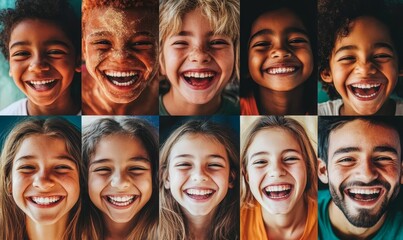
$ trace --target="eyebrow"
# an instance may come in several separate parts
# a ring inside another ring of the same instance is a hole
[[[262,29],[251,36],[249,40],[249,43],[255,38],[259,36],[266,35],[274,35],[274,31],[270,29]],[[284,30],[285,34],[294,33],[300,33],[308,36],[308,32],[303,29],[296,27],[289,27]]]
[[[397,155],[398,154],[397,149],[393,148],[395,147],[387,146],[376,146],[375,148],[374,146],[373,152],[388,152],[393,153]]]
[[[139,162],[143,162],[150,163],[150,160],[148,158],[141,156],[136,156],[129,159],[131,161]],[[91,165],[103,163],[108,162],[113,162],[113,160],[108,158],[101,158],[103,159],[99,159],[92,161],[91,161],[89,165],[91,166]]]
[[[179,158],[196,158],[193,155],[189,154],[181,154],[177,155],[173,157],[174,159]],[[209,154],[208,157],[211,158],[219,158],[225,161],[225,158],[222,156],[218,154]]]
[[[338,149],[333,153],[332,158],[336,156],[337,155],[347,153],[354,152],[358,152],[362,149],[358,147],[343,147]]]
[[[190,31],[181,31],[176,34],[173,35],[175,36],[193,36],[193,33]],[[206,35],[211,36],[212,36],[215,34],[211,31]]]
[[[253,154],[252,154],[250,158],[251,158],[261,155],[271,155],[271,153],[266,151],[261,151],[257,152]],[[286,149],[282,151],[282,155],[284,153],[290,152],[294,152],[300,154],[300,152],[294,149]]]
[[[379,42],[374,44],[374,48],[386,48],[393,52],[394,52],[394,49],[392,45],[388,43],[383,42]],[[358,50],[358,47],[355,45],[346,45],[341,47],[335,51],[335,55],[340,52],[342,51],[349,50]]]
[[[45,47],[46,46],[57,45],[61,45],[69,49],[71,48],[66,42],[59,40],[53,39],[51,39],[44,42]],[[11,50],[13,48],[19,46],[28,46],[32,44],[32,42],[28,41],[19,41],[12,44],[9,49]]]
[[[340,148],[335,151],[332,156],[332,158],[337,155],[345,153],[356,152],[362,151],[361,150],[361,148],[357,147],[347,147],[343,148]],[[372,151],[375,152],[390,152],[396,154],[397,154],[397,150],[390,146],[385,145],[381,146],[378,146],[374,147]]]
[[[39,157],[37,157],[33,155],[26,155],[22,156],[15,160],[16,161],[21,161],[34,160],[38,158]],[[59,155],[55,157],[52,159],[63,160],[68,160],[74,162],[76,165],[76,162],[71,156],[67,155]]]
[[[88,36],[91,37],[96,37],[109,36],[113,35],[111,31],[99,31],[92,33]],[[154,37],[154,35],[150,32],[146,31],[142,31],[140,32],[136,32],[130,37],[143,36],[147,36]]]

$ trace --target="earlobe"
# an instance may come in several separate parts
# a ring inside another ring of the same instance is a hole
[[[400,69],[399,72],[398,76],[399,74],[399,77],[403,77],[403,69]]]
[[[235,174],[236,173],[232,171],[230,172],[229,181],[229,185],[228,185],[230,189],[234,188],[234,184],[235,186],[234,182],[236,178]]]
[[[328,184],[329,180],[328,177],[328,173],[326,164],[322,159],[318,159],[318,176],[321,181],[325,184]]]
[[[332,83],[333,82],[332,75],[330,69],[323,69],[325,70],[321,71],[320,75],[323,81],[328,83]]]
[[[77,72],[81,72],[81,67],[82,69],[81,63],[81,59],[82,58],[78,57],[77,58],[75,70]]]
[[[165,189],[170,189],[170,184],[169,179],[167,179],[164,184]]]
[[[403,161],[401,164],[401,173],[400,180],[400,184],[403,184]]]

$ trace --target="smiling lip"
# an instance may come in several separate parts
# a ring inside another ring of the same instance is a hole
[[[188,188],[183,191],[188,197],[194,200],[199,201],[206,201],[212,197],[212,196],[216,191],[216,190],[208,188]]]
[[[28,80],[24,82],[34,90],[40,92],[44,92],[50,90],[56,85],[59,80],[60,79],[37,79],[33,80]]]
[[[269,185],[262,189],[262,190],[267,198],[268,198],[275,201],[282,201],[288,199],[291,195],[293,189],[293,185],[292,184],[284,183],[278,183],[280,184],[275,184]]]
[[[102,72],[105,79],[115,88],[121,90],[129,90],[136,86],[139,81],[141,74],[141,72],[137,70],[106,70]]]
[[[274,75],[285,75],[292,74],[296,72],[300,69],[300,66],[298,64],[292,63],[284,62],[282,63],[275,63],[263,68],[263,72],[267,74]]]
[[[186,82],[189,87],[195,90],[203,90],[208,89],[214,82],[216,78],[217,80],[218,73],[215,71],[208,69],[197,69],[193,70],[187,70],[182,72],[181,74],[181,78]]]
[[[121,209],[130,207],[139,197],[139,195],[108,195],[103,197],[107,203],[115,208]]]
[[[55,195],[53,196],[32,196],[27,198],[29,201],[37,207],[42,208],[50,208],[55,206],[59,204],[65,197],[66,196]]]
[[[374,99],[378,97],[384,87],[384,84],[378,81],[363,81],[351,84],[347,86],[350,92],[358,99],[362,101],[369,101]]]
[[[372,206],[377,203],[380,198],[382,197],[385,192],[383,188],[379,186],[376,186],[372,187],[351,187],[347,189],[344,190],[344,194],[350,198],[352,200],[357,203],[361,206],[365,207],[369,207]]]

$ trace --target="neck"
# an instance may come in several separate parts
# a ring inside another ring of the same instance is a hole
[[[380,229],[383,224],[385,220],[386,214],[384,214],[378,222],[374,226],[367,228],[363,228],[357,227],[351,224],[340,209],[335,205],[333,201],[331,201],[328,208],[330,221],[334,231],[337,236],[343,239],[366,239],[375,233]]]
[[[199,240],[208,239],[208,235],[210,228],[212,228],[211,223],[212,225],[213,218],[214,214],[215,216],[215,211],[210,212],[208,215],[202,216],[193,216],[188,213],[185,211],[186,218],[189,230],[190,239],[195,240]]]
[[[66,90],[57,100],[50,105],[46,106],[42,106],[34,104],[28,97],[28,102],[27,107],[28,115],[34,116],[43,115],[75,115],[79,112],[80,108],[80,106],[74,103],[74,101],[71,96],[70,90]]]
[[[83,81],[82,100],[83,104],[83,114],[92,115],[151,115],[158,114],[158,81],[157,77],[150,81],[148,85],[138,97],[134,100],[130,102],[126,103],[117,103],[110,100],[104,93],[102,89],[98,86],[93,78],[89,74],[85,74],[83,78],[86,77]]]
[[[119,223],[115,222],[109,218],[110,217],[104,215],[106,231],[106,235],[105,240],[110,240],[127,239],[133,227],[133,222],[131,221],[124,223]]]
[[[163,103],[166,109],[170,115],[211,115],[215,113],[219,108],[221,104],[221,95],[214,96],[210,101],[204,104],[196,104],[190,103],[185,100],[180,93],[174,93],[175,90],[171,87],[170,91],[163,96]]]
[[[262,213],[268,239],[300,239],[304,232],[308,214],[308,206],[306,202],[301,199],[291,212],[290,210],[289,213],[272,215],[266,210],[262,207]]]
[[[46,240],[63,239],[63,236],[66,230],[67,222],[67,217],[62,218],[62,219],[55,223],[47,225],[43,225],[35,222],[33,221],[28,217],[26,217],[26,227],[28,235],[30,240]]]
[[[307,112],[304,108],[304,101],[303,97],[304,89],[302,84],[290,91],[275,91],[262,87],[258,87],[258,97],[259,95],[258,107],[260,114],[269,115],[279,115],[300,114],[304,114]]]

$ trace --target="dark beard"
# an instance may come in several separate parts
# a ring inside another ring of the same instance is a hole
[[[388,198],[387,195],[391,187],[389,183],[385,181],[382,181],[377,179],[370,183],[354,182],[346,183],[339,186],[339,192],[336,192],[336,188],[329,182],[329,188],[333,201],[337,207],[341,210],[349,222],[356,227],[364,228],[368,228],[374,226],[386,212],[391,202],[395,199],[398,194],[399,190],[398,184],[393,191],[392,197]],[[361,209],[357,210],[359,214],[352,214],[348,209],[344,200],[344,194],[343,194],[346,187],[357,186],[378,186],[381,185],[386,189],[385,197],[383,201],[379,210],[375,213],[371,213],[372,209]]]

